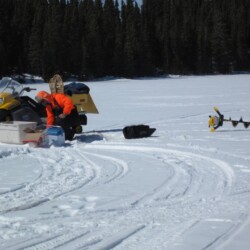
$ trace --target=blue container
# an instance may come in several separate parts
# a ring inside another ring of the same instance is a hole
[[[50,127],[45,130],[43,134],[43,146],[47,147],[48,146],[54,145],[55,146],[63,146],[65,142],[65,138],[64,131],[61,127]]]
[[[52,128],[48,128],[47,134],[49,135],[58,136],[65,134],[64,133],[63,129],[60,127],[50,127]]]

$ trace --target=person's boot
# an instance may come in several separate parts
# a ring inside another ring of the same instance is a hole
[[[73,130],[74,129],[68,128],[66,129],[64,129],[65,135],[65,140],[69,140],[69,141],[73,140],[75,134]]]

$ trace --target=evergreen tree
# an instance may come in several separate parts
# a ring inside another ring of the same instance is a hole
[[[59,0],[50,0],[45,21],[43,32],[43,59],[42,57],[43,64],[43,74],[47,80],[50,76],[57,72],[61,72],[64,58],[61,57],[62,53],[64,40],[62,38],[61,31],[62,33],[63,14],[60,10],[61,8]]]
[[[162,13],[158,13],[162,11],[161,0],[156,2],[156,3],[150,0],[144,0],[142,6],[141,14],[142,30],[142,34],[143,44],[145,53],[144,53],[146,65],[145,66],[145,71],[147,74],[151,74],[155,72],[155,69],[161,67],[163,60],[163,53],[159,53],[164,43],[160,44],[160,38],[162,34],[160,34],[160,37],[158,36],[163,27],[162,28],[163,22],[161,23],[158,20],[162,19],[163,13]],[[160,14],[156,21],[155,17],[159,14]],[[160,23],[160,27],[156,27],[159,23]]]
[[[247,3],[247,7],[246,5],[247,13],[247,42],[248,46],[247,53],[248,59],[247,66],[249,69],[250,61],[250,3],[248,0]]]
[[[12,13],[14,5],[12,0],[8,1],[8,2],[4,0],[0,0],[0,7],[1,5],[0,12],[0,76],[10,74],[12,66],[12,61],[10,56],[11,49],[10,44],[11,46],[11,39],[10,34],[11,26],[9,18],[14,14]]]
[[[147,64],[151,66],[147,67],[152,70],[146,70],[146,72],[154,72],[155,65],[154,52],[154,31],[151,14],[151,4],[154,3],[149,0],[143,0],[143,3],[141,9],[142,30],[142,35],[143,43],[145,54]]]
[[[126,6],[124,7],[122,20],[124,21],[126,25],[124,28],[125,28],[124,33],[124,72],[125,76],[130,77],[141,75],[142,71],[142,67],[141,62],[142,64],[141,37],[141,25],[140,12],[137,4],[132,0],[128,0]]]
[[[170,38],[171,50],[172,54],[171,67],[170,69],[172,73],[175,73],[180,74],[182,71],[184,67],[182,55],[182,38],[181,38],[183,30],[183,13],[182,4],[181,6],[182,1],[180,0],[177,0],[173,1],[171,6],[170,27],[170,31],[169,29],[170,34]]]
[[[76,0],[71,0],[69,8],[71,8],[71,16],[69,29],[68,38],[68,42],[67,40],[69,47],[68,46],[69,53],[68,58],[64,58],[64,60],[68,60],[69,64],[69,68],[68,72],[77,75],[80,73],[80,69],[81,67],[80,63],[82,58],[81,47],[80,27],[79,26],[79,16],[78,1]]]
[[[29,60],[29,68],[30,73],[35,74],[41,74],[41,70],[43,65],[42,57],[43,51],[43,32],[45,20],[45,14],[47,10],[48,6],[47,5],[47,0],[37,0],[36,3],[36,8],[34,16],[32,28],[30,36],[29,45],[29,52],[28,56]]]
[[[211,41],[212,57],[212,64],[213,72],[216,73],[226,73],[230,72],[231,66],[231,57],[230,38],[225,19],[225,11],[226,5],[224,5],[220,2],[213,0],[213,7],[212,26],[213,24]]]
[[[31,33],[33,20],[36,7],[37,0],[14,0],[15,6],[13,18],[14,18],[12,23],[13,27],[12,31],[13,33],[13,42],[12,49],[13,57],[13,62],[14,66],[17,62],[17,67],[16,69],[18,73],[25,73],[29,68],[29,57],[28,59],[29,49],[30,35]]]
[[[163,14],[164,12],[163,21],[163,25],[162,40],[163,46],[162,50],[163,56],[163,64],[162,66],[164,70],[166,73],[170,72],[171,58],[171,52],[170,33],[170,29],[171,11],[171,6],[172,0],[165,0],[163,6]]]
[[[197,54],[196,56],[197,38],[197,32],[196,28],[197,24],[197,15],[198,5],[197,0],[187,0],[184,2],[182,2],[182,9],[184,10],[183,14],[182,27],[181,38],[182,44],[181,49],[181,56],[183,63],[183,72],[186,73],[191,73],[191,74],[195,73],[196,67],[196,63]]]
[[[250,32],[249,30],[250,26],[247,25],[248,21],[248,16],[250,12],[249,7],[250,9],[249,1],[242,0],[235,10],[236,13],[234,21],[237,23],[233,26],[236,26],[235,33],[235,46],[237,54],[236,59],[237,57],[237,62],[236,66],[237,70],[249,70],[249,66],[250,58],[248,38]]]
[[[224,73],[249,69],[250,59],[250,2],[246,0],[239,1],[235,0],[185,0],[143,0],[141,10],[134,0],[122,0],[120,9],[117,0],[61,0],[0,0],[0,55],[1,59],[0,68],[0,75],[29,72],[35,74],[40,74],[48,78],[56,72],[67,75],[72,74],[80,76],[95,77],[110,75],[127,76],[131,77],[159,73],[176,73],[180,74],[209,73],[213,72]]]
[[[124,45],[123,40],[122,23],[120,15],[119,6],[118,1],[116,0],[115,5],[115,18],[116,16],[115,25],[115,33],[114,52],[113,58],[114,68],[114,75],[118,76],[122,76],[124,65],[124,53],[123,49]]]
[[[103,19],[102,17],[103,23],[103,35],[104,33],[103,39],[104,39],[103,43],[103,47],[105,52],[104,59],[105,63],[105,67],[104,71],[109,75],[114,75],[114,53],[116,30],[116,22],[117,20],[116,11],[113,0],[106,0],[104,4],[103,13]]]
[[[82,42],[83,46],[83,63],[87,77],[99,77],[104,75],[104,59],[103,38],[102,21],[103,9],[99,0],[94,3],[92,0],[86,0],[82,3],[85,3],[86,21],[86,26],[85,35]]]
[[[197,16],[197,22],[196,26],[197,34],[197,43],[196,52],[197,56],[196,61],[196,73],[212,73],[211,56],[211,44],[212,22],[212,6],[210,1],[205,1],[201,0],[199,6],[199,10]]]
[[[20,68],[19,70],[19,62],[21,63],[24,59],[24,40],[25,25],[23,13],[24,11],[24,7],[22,7],[22,2],[21,0],[13,0],[12,12],[9,12],[9,18],[10,16],[9,24],[5,23],[6,27],[10,26],[9,27],[9,32],[6,38],[9,40],[6,49],[7,49],[7,53],[8,59],[10,62],[11,67],[11,71],[15,71],[17,73],[22,73],[23,67],[21,64],[22,69]],[[23,3],[26,8],[26,0]],[[27,21],[30,17],[26,17]],[[25,34],[28,35],[28,32]],[[5,2],[8,4],[6,0]],[[7,9],[4,10],[7,11]]]
[[[93,0],[84,0],[79,3],[79,20],[81,27],[80,32],[81,30],[81,48],[82,52],[81,69],[82,75],[87,78],[90,74],[91,75],[89,67],[89,60],[90,54],[89,54],[87,38],[88,34],[88,27],[87,29],[88,23],[88,18],[90,14],[94,11],[94,4]]]

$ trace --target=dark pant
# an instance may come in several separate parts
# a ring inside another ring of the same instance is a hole
[[[62,119],[58,117],[55,118],[54,125],[57,125],[62,127],[64,131],[65,135],[65,139],[68,140],[72,140],[74,136],[74,130],[71,128],[74,127],[76,124],[76,122],[79,116],[77,110],[75,109],[77,108],[73,109],[69,115],[68,115],[63,119]]]

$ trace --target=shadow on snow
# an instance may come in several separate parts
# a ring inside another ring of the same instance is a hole
[[[111,129],[109,130],[95,130],[86,132],[81,135],[77,136],[76,139],[77,140],[81,142],[90,143],[94,142],[95,141],[100,141],[104,140],[105,137],[104,136],[102,133],[107,133],[122,132],[122,129]]]

